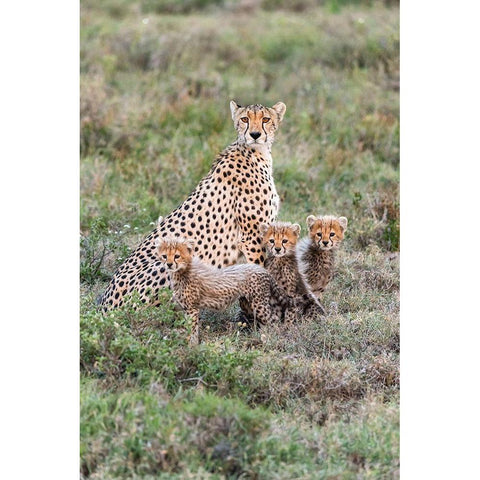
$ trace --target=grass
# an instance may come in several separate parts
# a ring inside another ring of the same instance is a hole
[[[159,2],[123,0],[100,2],[84,0],[81,5],[81,165],[80,238],[81,453],[82,478],[241,478],[310,479],[399,478],[399,70],[398,6],[396,2],[339,1],[251,2],[249,7],[222,1]],[[118,265],[152,228],[159,215],[166,215],[186,197],[209,168],[216,154],[235,139],[228,104],[232,98],[241,104],[286,102],[287,111],[273,147],[274,177],[281,200],[280,219],[301,223],[303,235],[308,214],[336,214],[348,217],[349,227],[337,259],[337,272],[322,301],[330,314],[323,323],[301,322],[290,330],[281,325],[257,332],[246,331],[230,321],[234,313],[203,315],[201,346],[189,348],[185,339],[190,327],[188,319],[171,308],[169,292],[161,308],[136,310],[131,306],[102,317],[94,304]]]

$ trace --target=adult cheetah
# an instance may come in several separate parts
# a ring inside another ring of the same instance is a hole
[[[184,202],[162,220],[157,228],[146,237],[117,270],[99,302],[103,311],[121,306],[128,295],[137,291],[142,301],[154,305],[158,304],[158,290],[167,286],[167,275],[155,252],[155,240],[169,236],[181,236],[194,241],[194,255],[212,266],[220,267],[234,264],[242,252],[248,263],[264,264],[265,255],[258,229],[259,223],[270,223],[276,219],[279,208],[279,199],[273,179],[271,149],[275,133],[287,109],[284,103],[278,102],[270,108],[257,104],[242,107],[231,100],[230,106],[233,122],[238,135],[237,140],[218,155],[210,170]]]

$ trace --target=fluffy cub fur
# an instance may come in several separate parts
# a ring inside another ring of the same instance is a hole
[[[267,258],[265,262],[265,267],[285,293],[295,299],[296,303],[295,307],[287,308],[285,312],[285,320],[290,323],[296,320],[299,316],[324,315],[325,311],[311,291],[299,270],[297,262],[296,251],[296,247],[300,232],[300,225],[287,222],[272,222],[274,223],[260,225],[260,230],[262,237],[262,245],[266,248]]]
[[[193,320],[192,334],[189,340],[191,344],[199,344],[199,312],[203,309],[222,311],[232,304],[242,296],[249,302],[256,318],[263,324],[279,320],[278,310],[271,305],[293,305],[285,297],[284,293],[280,291],[269,273],[261,266],[254,264],[240,264],[219,269],[205,263],[193,256],[194,250],[194,241],[178,237],[172,238],[167,237],[159,240],[157,247],[158,258],[169,274],[174,299]]]
[[[300,270],[305,277],[311,289],[316,296],[320,298],[326,287],[333,277],[334,265],[334,252],[343,240],[348,221],[346,217],[324,216],[317,217],[309,215],[306,220],[309,231],[309,236],[299,242],[297,249]]]

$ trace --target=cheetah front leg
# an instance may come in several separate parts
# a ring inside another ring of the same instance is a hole
[[[277,319],[275,312],[275,307],[271,305],[270,279],[267,273],[263,274],[262,281],[253,287],[253,291],[244,299],[249,302],[249,305],[253,312],[254,326],[256,331],[257,321],[262,325],[270,324]]]
[[[192,307],[186,309],[187,314],[192,320],[192,328],[191,333],[188,339],[190,346],[194,346],[199,344],[199,322],[200,324],[199,315],[199,310]]]
[[[291,307],[287,307],[285,311],[284,317],[284,321],[286,325],[290,326],[297,322],[299,313],[297,309]]]
[[[238,247],[240,251],[244,256],[248,264],[249,263],[255,263],[263,266],[265,259],[265,251],[261,246],[261,239],[255,234],[250,233],[248,234],[242,234],[238,243]],[[256,318],[254,318],[254,313],[248,301],[245,297],[239,297],[239,304],[241,311],[241,318],[249,323],[254,323],[254,327],[256,327]]]
[[[263,266],[266,257],[265,253],[265,249],[261,247],[261,241],[260,237],[256,234],[249,233],[247,234],[242,234],[241,238],[238,244],[238,247],[240,251],[244,256],[248,264],[249,263],[255,263]]]

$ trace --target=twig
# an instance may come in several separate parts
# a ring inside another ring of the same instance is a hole
[[[190,377],[192,378],[182,379],[178,380],[181,382],[194,381],[198,381],[199,383],[203,383],[205,386],[210,387],[210,385],[205,382],[202,377]]]

